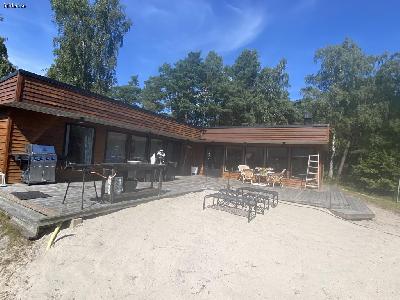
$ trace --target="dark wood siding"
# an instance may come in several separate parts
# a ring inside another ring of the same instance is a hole
[[[161,135],[173,135],[185,139],[199,139],[202,130],[183,124],[177,122],[170,118],[166,118],[140,110],[128,107],[117,102],[108,100],[107,101],[94,97],[83,95],[77,92],[41,81],[36,78],[25,77],[24,85],[22,95],[22,101],[31,104],[54,108],[58,110],[78,114],[84,117],[94,118],[118,124],[125,124],[143,131]]]
[[[0,117],[0,171],[4,173],[6,172],[8,162],[7,160],[8,154],[9,140],[10,122],[10,118],[5,114],[1,114]]]
[[[25,152],[25,148],[26,144],[30,143],[50,145],[54,145],[56,150],[57,155],[60,159],[63,155],[64,137],[66,124],[76,122],[75,120],[40,113],[21,110],[13,110],[11,114],[12,122],[12,127],[9,151],[10,153]],[[104,157],[105,134],[106,127],[93,124],[88,124],[89,126],[93,126],[95,129],[94,162],[102,162]],[[7,181],[10,183],[20,182],[21,170],[17,162],[10,158],[7,170]],[[0,125],[0,129],[4,126]]]
[[[26,144],[31,143],[54,145],[56,149],[57,155],[61,155],[62,151],[64,135],[64,128],[65,120],[56,116],[49,115],[38,113],[21,110],[13,110],[11,114],[12,126],[9,153],[25,152]],[[17,162],[10,158],[7,171],[7,181],[10,183],[19,182],[20,180],[21,172],[20,167]]]
[[[15,100],[16,92],[17,80],[17,76],[14,76],[4,81],[0,82],[0,104],[8,103],[13,101]]]
[[[207,128],[201,138],[202,141],[209,142],[235,143],[283,144],[281,143],[292,144],[328,144],[329,140],[329,126],[306,126],[293,127],[287,126],[289,127],[255,127],[219,128]]]

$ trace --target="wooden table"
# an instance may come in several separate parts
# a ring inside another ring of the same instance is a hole
[[[267,178],[271,175],[276,174],[274,173],[272,168],[267,168],[267,170],[266,174],[256,173],[254,173],[254,177],[255,177],[257,181],[258,178],[258,180],[259,185],[261,181],[261,177],[263,177]]]

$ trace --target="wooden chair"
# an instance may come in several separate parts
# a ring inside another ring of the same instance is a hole
[[[279,183],[279,184],[282,188],[282,179],[283,179],[286,172],[286,169],[283,169],[280,173],[271,175],[270,179],[270,183],[271,181],[273,188],[275,185],[275,184]]]
[[[254,173],[253,170],[249,169],[246,169],[242,170],[241,176],[242,180],[243,183],[247,181],[250,181],[251,184],[253,184]]]
[[[246,170],[250,169],[250,167],[246,165],[238,165],[238,169],[240,173],[239,180],[242,180],[243,182],[243,171]]]
[[[271,177],[271,171],[274,169],[270,168],[259,168],[259,183],[261,183],[261,181],[264,181],[267,185],[272,184]]]
[[[241,172],[244,170],[249,169],[251,168],[247,165],[238,165],[238,169],[240,173]]]

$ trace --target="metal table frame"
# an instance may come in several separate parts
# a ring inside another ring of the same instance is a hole
[[[113,203],[116,198],[125,198],[130,196],[134,196],[137,192],[123,193],[120,195],[115,195],[114,186],[114,179],[118,173],[126,172],[130,170],[134,170],[134,178],[136,175],[136,171],[140,169],[141,170],[150,171],[152,175],[150,188],[154,189],[154,182],[157,177],[158,172],[158,180],[157,193],[159,197],[161,193],[163,176],[166,166],[159,164],[137,163],[101,163],[99,164],[70,164],[66,167],[82,173],[82,181],[81,204],[81,209],[83,209],[86,178],[87,175],[95,175],[102,178],[101,195],[101,200],[104,204],[105,192],[105,185],[109,175],[106,174],[111,172],[111,180],[109,202]],[[72,181],[68,181],[67,187],[64,196],[62,203],[64,204]],[[93,181],[97,202],[99,199],[95,181]],[[101,168],[101,173],[97,171]]]

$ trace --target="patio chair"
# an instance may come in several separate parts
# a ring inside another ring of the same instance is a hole
[[[239,178],[239,180],[243,180],[243,170],[247,170],[251,168],[250,167],[246,165],[238,165],[238,169],[240,173]]]
[[[270,179],[270,183],[271,181],[273,187],[278,183],[282,188],[282,179],[283,179],[286,172],[286,169],[283,169],[280,173],[271,175]]]
[[[251,168],[247,165],[238,165],[238,169],[240,173],[241,172],[246,169],[250,169]]]
[[[265,182],[268,185],[272,183],[271,180],[271,168],[260,168],[259,171],[259,183],[261,183],[261,180]]]
[[[243,171],[242,169],[241,175],[242,183],[247,182],[245,181],[250,181],[251,184],[253,184],[254,173],[253,170],[249,169],[244,169]]]

